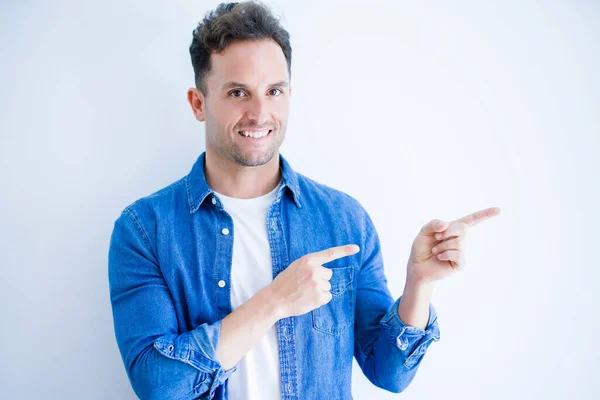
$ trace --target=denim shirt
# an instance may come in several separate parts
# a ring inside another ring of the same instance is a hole
[[[227,378],[238,368],[223,369],[216,355],[222,319],[232,312],[230,297],[231,267],[235,225],[204,178],[205,153],[201,153],[188,175],[166,187],[127,206],[115,221],[109,248],[108,275],[116,339],[127,374],[134,391],[141,399],[227,399]],[[399,299],[395,300],[388,290],[378,235],[369,216],[356,199],[294,172],[285,159],[279,155],[283,182],[266,216],[274,278],[302,255],[345,244],[358,244],[361,250],[356,254],[323,264],[332,270],[330,302],[301,316],[283,318],[276,322],[282,399],[350,399],[353,356],[365,375],[376,386],[394,392],[403,391],[412,380],[429,345],[440,338],[437,317],[430,303],[427,329],[406,326],[398,316]]]

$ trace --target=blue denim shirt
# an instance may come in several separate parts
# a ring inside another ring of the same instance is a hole
[[[116,340],[131,384],[136,394],[144,399],[227,399],[227,379],[238,367],[225,371],[220,364],[216,353],[222,319],[232,311],[230,299],[231,267],[235,225],[205,180],[203,152],[198,158],[188,175],[161,190],[127,206],[115,222],[110,242],[108,274]],[[429,345],[440,338],[435,309],[430,305],[426,330],[405,325],[398,317],[399,298],[394,301],[388,289],[378,237],[370,217],[356,199],[293,171],[281,155],[282,184],[266,217],[274,277],[302,255],[350,243],[360,245],[360,253],[323,264],[332,270],[330,302],[304,315],[280,319],[276,324],[278,340],[282,399],[351,399],[352,360],[354,356],[364,374],[374,385],[393,392],[403,391],[412,380]]]

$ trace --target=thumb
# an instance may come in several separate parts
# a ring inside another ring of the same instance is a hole
[[[447,229],[449,224],[448,222],[437,219],[435,219],[424,225],[421,229],[420,234],[425,235],[432,235],[437,232],[441,232]]]

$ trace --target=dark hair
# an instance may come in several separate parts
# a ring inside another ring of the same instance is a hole
[[[193,39],[189,49],[195,76],[195,85],[206,97],[207,91],[206,78],[211,69],[210,56],[212,52],[220,53],[233,41],[272,39],[281,47],[286,58],[288,67],[288,72],[291,78],[291,59],[292,51],[289,38],[289,34],[279,23],[279,19],[275,17],[267,7],[257,2],[250,1],[238,3],[220,3],[215,10],[207,12],[204,18],[193,32]]]

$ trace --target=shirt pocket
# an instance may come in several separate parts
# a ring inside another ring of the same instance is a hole
[[[330,268],[332,272],[332,276],[330,280],[332,298],[330,302],[312,310],[312,318],[313,328],[317,330],[331,335],[338,336],[348,329],[353,324],[354,314],[354,287],[353,283],[354,277],[354,266],[340,267]]]

